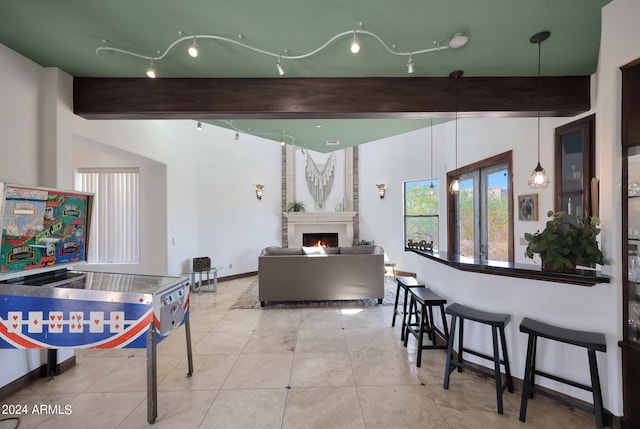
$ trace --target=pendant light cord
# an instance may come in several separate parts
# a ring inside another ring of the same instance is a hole
[[[430,144],[430,175],[432,179],[433,177],[433,120],[431,117],[430,126],[430,131],[431,135]]]
[[[458,128],[458,113],[456,109],[455,126],[455,167],[457,171],[457,148]],[[456,89],[456,94],[457,92],[457,87]]]
[[[537,137],[538,143],[538,164],[540,164],[540,103],[539,99],[540,87],[541,63],[541,40],[538,43],[538,57],[537,80],[536,100],[537,110]]]
[[[458,129],[458,111],[459,107],[458,92],[458,83],[459,75],[454,78],[456,79],[455,88],[456,107],[455,126],[455,167],[457,171],[457,151]]]

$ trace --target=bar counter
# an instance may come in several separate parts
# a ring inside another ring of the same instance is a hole
[[[598,283],[610,283],[609,277],[602,275],[600,271],[588,269],[576,269],[575,273],[564,273],[545,271],[541,269],[541,265],[506,262],[473,259],[455,254],[449,254],[444,251],[427,251],[405,247],[405,251],[413,252],[421,256],[459,270],[496,275],[506,276],[530,279],[563,283],[586,286],[592,286]]]

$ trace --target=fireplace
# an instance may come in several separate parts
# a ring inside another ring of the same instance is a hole
[[[310,247],[338,247],[338,233],[330,233],[323,232],[319,233],[302,233],[303,246]]]
[[[342,212],[284,212],[283,215],[286,219],[284,226],[286,233],[287,241],[283,244],[287,247],[303,247],[303,234],[338,234],[338,240],[337,246],[347,247],[352,245],[354,238],[354,218],[358,212],[350,212],[344,211]]]

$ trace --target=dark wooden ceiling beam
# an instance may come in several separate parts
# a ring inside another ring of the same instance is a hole
[[[539,110],[542,116],[574,116],[590,109],[590,78],[586,76],[561,77],[463,77],[457,80],[446,78],[279,78],[168,78],[160,79],[132,78],[74,78],[73,110],[77,115],[90,119],[266,119],[399,118],[421,118],[450,116],[457,111],[463,116],[535,116]]]

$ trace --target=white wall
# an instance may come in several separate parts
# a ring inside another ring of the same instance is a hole
[[[38,117],[39,85],[42,71],[41,67],[0,44],[0,92],[2,96],[0,100],[0,128],[2,132],[0,139],[0,180],[8,182],[35,185],[38,180],[38,134],[39,128],[34,126],[34,120]]]
[[[20,184],[35,185],[39,184],[39,150],[41,131],[36,122],[42,113],[40,84],[44,74],[42,68],[7,48],[0,45],[0,115],[0,181]],[[40,367],[46,360],[46,350],[0,350],[0,364],[3,369],[0,373],[0,386],[4,386],[22,375]],[[58,356],[60,362],[73,356],[73,350],[61,350]]]

